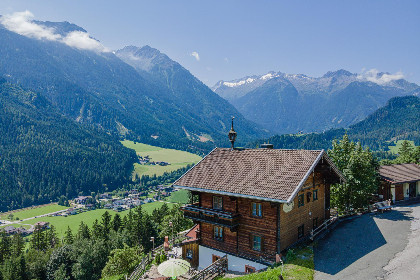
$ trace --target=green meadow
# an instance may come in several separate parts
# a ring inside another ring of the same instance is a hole
[[[151,165],[141,165],[137,163],[134,166],[134,172],[140,176],[145,175],[153,176],[155,173],[157,177],[161,175],[165,172],[170,172],[186,166],[189,164],[194,164],[201,160],[200,156],[188,152],[172,149],[168,149],[162,148],[140,143],[135,143],[132,141],[125,140],[121,142],[125,147],[130,148],[135,150],[137,154],[143,157],[148,156],[151,158],[151,161],[163,161],[171,164],[167,166]]]
[[[60,238],[64,236],[66,230],[69,225],[72,230],[74,234],[77,230],[81,221],[82,221],[90,227],[91,227],[96,219],[100,221],[103,214],[108,211],[112,217],[118,212],[108,209],[97,209],[75,215],[71,215],[66,217],[62,216],[50,216],[31,219],[23,222],[25,224],[34,224],[41,221],[48,222],[55,227],[57,233]],[[154,202],[142,205],[142,209],[146,212],[150,214],[152,213],[154,209],[161,207],[165,202],[156,201],[158,202]],[[128,210],[124,211],[118,213],[122,217],[128,214]],[[19,223],[15,223],[11,225],[17,227],[23,226]],[[29,228],[30,226],[23,225],[25,228]],[[43,211],[49,213],[45,208]],[[40,214],[32,216],[33,217],[37,216]],[[48,206],[44,206],[43,208]]]
[[[180,190],[172,192],[170,196],[165,199],[167,201],[173,203],[177,203],[186,204],[190,202],[189,193],[188,191],[184,189],[180,189]]]
[[[398,154],[399,148],[400,150],[402,143],[406,140],[399,140],[395,143],[397,145],[393,146],[388,146],[389,150],[394,154]],[[414,141],[407,141],[414,147],[415,147]]]
[[[0,215],[0,219],[8,219],[9,214],[13,214],[14,218],[13,219],[19,218],[19,220],[20,220],[33,217],[51,213],[69,208],[70,207],[61,206],[57,204],[52,204],[39,206],[35,206],[30,208],[24,208],[24,209],[7,212],[4,213]]]

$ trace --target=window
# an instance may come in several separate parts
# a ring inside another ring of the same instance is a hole
[[[298,227],[298,238],[302,238],[304,235],[304,225],[302,225]]]
[[[249,266],[250,265],[245,265],[245,273],[249,274],[250,273],[254,273],[256,271],[255,267]]]
[[[256,235],[252,236],[252,243],[253,241],[252,246],[253,250],[257,251],[261,251],[262,249],[262,237],[260,236],[254,236]]]
[[[313,201],[319,200],[318,199],[318,190],[314,190],[313,193]]]
[[[298,196],[298,207],[304,206],[304,194],[302,194]]]
[[[307,203],[309,203],[311,199],[312,193],[311,192],[307,192],[306,194],[307,198]]]
[[[186,258],[191,259],[193,258],[193,253],[192,249],[187,249],[186,252]]]
[[[262,204],[260,203],[252,203],[252,214],[253,216],[262,217]]]
[[[213,196],[213,209],[220,210],[224,209],[223,208],[223,198],[219,196]]]
[[[222,241],[223,239],[223,227],[215,226],[214,227],[214,239]]]
[[[317,218],[318,219],[317,217],[313,219],[313,229],[316,229],[318,226]]]

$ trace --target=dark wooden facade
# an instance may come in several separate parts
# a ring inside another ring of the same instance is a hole
[[[200,236],[198,244],[233,255],[257,261],[274,262],[276,255],[307,236],[313,228],[322,224],[325,219],[329,218],[329,193],[330,183],[337,182],[338,178],[330,169],[320,163],[296,195],[293,201],[294,206],[287,213],[283,208],[285,203],[279,203],[240,197],[226,196],[204,192],[192,192],[199,197],[198,203],[183,207],[184,216],[190,218],[200,225]],[[223,198],[222,210],[213,210],[213,200],[214,196]],[[262,212],[261,217],[252,215],[252,203],[260,203]],[[253,236],[261,237],[261,250],[253,250]],[[223,239],[215,238],[215,227],[223,227]],[[303,205],[299,206],[299,199],[303,197]]]

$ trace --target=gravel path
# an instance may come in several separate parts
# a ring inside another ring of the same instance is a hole
[[[411,232],[412,210],[420,211],[420,204],[415,207],[408,207],[394,208],[390,211],[382,214],[369,214],[356,218],[342,222],[335,230],[323,239],[319,241],[318,245],[314,247],[315,275],[315,280],[334,279],[384,279],[386,272],[384,268],[399,252],[403,252],[409,242],[408,241]],[[412,254],[410,253],[402,257],[400,262],[397,261],[393,266],[389,268],[389,276],[394,275],[398,275],[401,262],[406,262],[406,258],[411,259]],[[399,278],[389,278],[409,280],[414,278]],[[413,262],[413,271],[415,274],[415,266]]]

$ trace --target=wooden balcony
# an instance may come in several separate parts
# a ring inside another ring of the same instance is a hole
[[[184,217],[192,219],[194,221],[205,222],[221,226],[227,227],[231,229],[236,228],[239,224],[240,219],[240,215],[236,213],[227,212],[219,210],[208,208],[200,207],[197,205],[187,205],[181,208],[181,210],[184,211]]]

